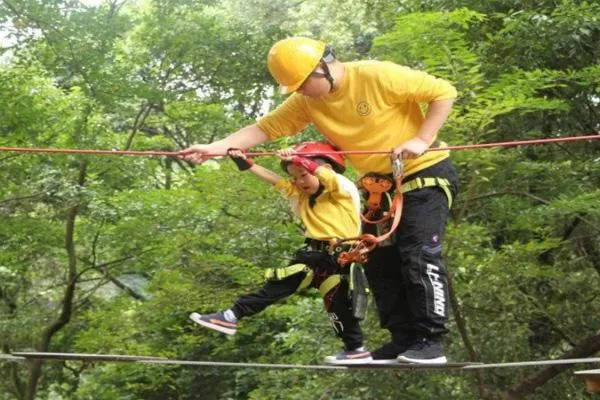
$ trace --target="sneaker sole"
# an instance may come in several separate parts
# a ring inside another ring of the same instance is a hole
[[[237,330],[235,329],[228,328],[202,320],[200,314],[196,313],[192,313],[189,317],[192,321],[200,325],[220,332],[226,334],[231,335],[235,334]]]
[[[326,357],[325,359],[325,363],[333,365],[354,365],[369,364],[373,362],[372,357],[361,358],[355,359],[351,359],[339,360],[334,357]]]
[[[384,365],[397,364],[398,364],[398,360],[395,358],[393,359],[374,359],[370,364]]]
[[[401,363],[427,364],[446,364],[447,360],[445,356],[435,358],[431,359],[419,359],[411,358],[401,355],[397,357],[397,361]]]

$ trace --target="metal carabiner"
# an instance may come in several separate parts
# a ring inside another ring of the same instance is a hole
[[[402,160],[400,157],[396,157],[392,155],[392,171],[394,180],[395,180],[402,177],[403,175],[404,165]]]

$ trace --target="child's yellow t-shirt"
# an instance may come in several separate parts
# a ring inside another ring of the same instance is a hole
[[[283,178],[276,183],[275,187],[287,198],[291,201],[293,211],[301,220],[306,229],[305,236],[312,239],[323,240],[334,238],[346,238],[357,237],[360,233],[361,226],[360,217],[360,197],[355,184],[345,177],[336,173],[328,168],[322,166],[316,169],[315,174],[324,188],[322,193],[317,198],[313,207],[309,205],[310,196],[300,190],[289,180]]]

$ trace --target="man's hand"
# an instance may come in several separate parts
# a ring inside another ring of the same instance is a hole
[[[201,164],[209,159],[214,157],[208,154],[217,154],[220,152],[224,152],[224,150],[214,144],[199,144],[193,145],[183,150],[178,153],[178,157],[197,164]]]
[[[193,145],[179,152],[178,157],[197,164],[201,164],[206,161],[214,157],[226,155],[228,149],[233,148],[247,149],[258,144],[264,143],[269,139],[266,133],[256,124],[252,124],[245,127],[232,134],[218,141],[207,144],[199,144]]]
[[[393,151],[393,156],[403,159],[414,159],[422,155],[429,147],[429,143],[417,136],[413,138],[408,140],[397,147]]]

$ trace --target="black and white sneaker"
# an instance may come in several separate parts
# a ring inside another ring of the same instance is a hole
[[[431,339],[421,338],[414,343],[404,352],[398,355],[397,360],[402,363],[433,364],[444,364],[448,362],[444,354],[444,350],[443,345],[439,342]]]
[[[237,323],[228,321],[224,316],[225,315],[221,312],[203,315],[194,312],[190,314],[189,318],[193,321],[203,326],[226,334],[231,335],[235,334],[237,330]]]
[[[373,358],[372,364],[395,364],[398,362],[397,357],[402,353],[407,350],[408,346],[404,346],[396,344],[397,343],[390,342],[371,352],[372,360]]]
[[[329,364],[340,365],[348,365],[369,364],[372,360],[371,353],[363,346],[353,350],[349,351],[345,350],[341,352],[334,356],[327,356],[324,361]]]

